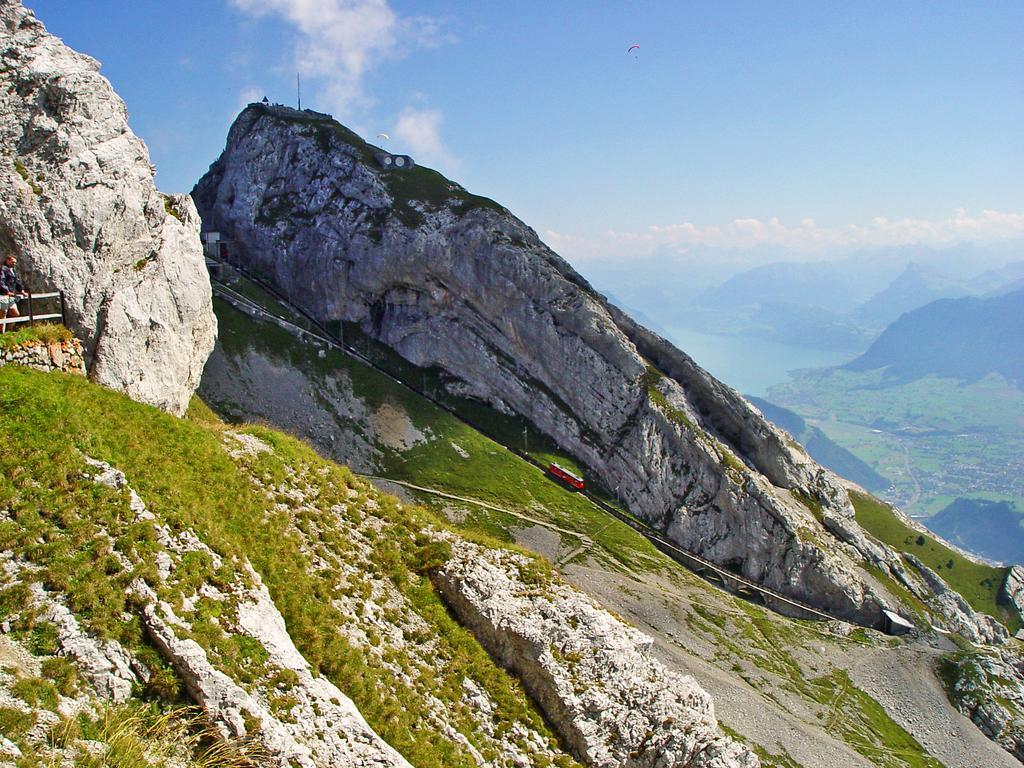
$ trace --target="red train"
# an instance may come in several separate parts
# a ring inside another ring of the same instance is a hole
[[[550,463],[547,469],[549,474],[573,488],[577,490],[584,490],[584,479],[556,463]]]

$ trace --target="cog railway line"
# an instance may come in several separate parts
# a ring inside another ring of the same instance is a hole
[[[664,554],[711,583],[736,595],[760,604],[782,615],[809,620],[850,622],[758,584],[677,545],[655,529],[617,508],[587,489],[568,486],[564,481],[559,481],[563,486],[577,493],[603,512],[617,519],[645,537]],[[480,427],[425,391],[395,375],[355,348],[347,345],[302,308],[295,305],[277,289],[242,267],[234,264],[226,265],[257,286],[308,323],[311,328],[305,328],[277,315],[235,290],[210,272],[214,293],[236,309],[252,316],[268,320],[295,335],[303,342],[315,342],[348,355],[429,401],[463,423],[479,431]],[[501,445],[508,451],[550,477],[549,466],[513,446]],[[207,257],[208,265],[225,265],[220,261]],[[436,489],[421,489],[427,492],[445,493]],[[399,482],[389,478],[378,478],[390,482]]]

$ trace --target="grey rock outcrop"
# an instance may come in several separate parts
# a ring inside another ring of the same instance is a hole
[[[946,630],[958,632],[973,642],[983,644],[1005,644],[1009,639],[1009,633],[1006,628],[989,615],[975,612],[962,596],[950,588],[946,582],[933,570],[929,568],[918,558],[910,553],[905,553],[907,560],[921,576],[931,592],[931,597],[926,597],[926,602],[934,610],[935,618]]]
[[[247,737],[258,741],[272,764],[282,767],[321,768],[344,766],[369,766],[410,768],[409,763],[374,733],[348,698],[323,677],[313,678],[309,668],[284,631],[284,622],[261,585],[240,608],[249,614],[249,618],[267,622],[262,626],[246,628],[256,632],[254,636],[270,653],[271,659],[297,674],[298,681],[291,689],[296,702],[284,722],[264,700],[250,693],[211,663],[204,648],[190,638],[180,637],[174,628],[175,619],[168,606],[160,604],[148,586],[140,582],[135,586],[144,601],[142,620],[150,638],[181,677],[190,695],[229,739]]]
[[[515,672],[580,762],[596,768],[757,768],[761,763],[752,752],[718,731],[711,698],[693,679],[668,670],[649,654],[653,639],[626,625],[573,588],[556,582],[539,583],[529,572],[531,561],[520,554],[491,550],[451,537],[453,555],[433,578],[450,607],[499,661]]]
[[[35,292],[64,291],[70,328],[84,343],[89,374],[95,381],[127,393],[130,397],[181,415],[198,383],[216,334],[209,282],[199,240],[199,220],[189,196],[164,196],[155,187],[147,148],[128,126],[126,108],[93,59],[69,49],[16,0],[0,1],[0,134],[3,148],[0,163],[0,248],[20,254],[19,270]]]
[[[315,113],[251,104],[233,124],[225,151],[192,193],[208,229],[224,232],[234,257],[268,278],[293,301],[326,322],[348,322],[418,366],[441,369],[449,392],[482,400],[500,410],[524,416],[574,456],[639,515],[690,550],[776,590],[847,619],[877,625],[883,604],[854,567],[861,559],[892,570],[899,560],[862,535],[843,487],[734,391],[713,378],[689,357],[612,307],[527,227],[495,202],[474,196],[430,169],[384,172],[375,167],[371,148],[341,125]]]
[[[1024,618],[1024,568],[1018,565],[1013,565],[1009,569],[1001,589],[1000,599],[1010,603],[1022,618]]]
[[[28,586],[32,609],[39,619],[53,625],[56,645],[61,655],[73,660],[79,672],[99,695],[116,702],[128,701],[139,679],[131,667],[132,659],[116,641],[98,639],[83,630],[77,619],[60,597],[44,589],[35,568],[30,564],[13,556],[8,552],[0,552],[0,568],[7,576]]]
[[[956,708],[972,720],[985,735],[998,743],[1020,761],[1024,763],[1024,663],[1016,652],[1010,649],[971,654],[959,654],[948,660],[945,675],[950,684],[950,699]]]

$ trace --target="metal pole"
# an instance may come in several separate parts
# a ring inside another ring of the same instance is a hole
[[[32,294],[29,290],[28,295],[28,302],[29,322],[30,326],[34,324],[34,312]]]
[[[62,325],[67,325],[66,310],[66,306],[65,295],[63,291],[59,291],[59,295],[61,311],[61,317]]]

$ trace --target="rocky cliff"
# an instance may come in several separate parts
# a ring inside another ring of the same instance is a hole
[[[134,398],[180,415],[197,385],[217,331],[199,239],[199,221],[190,197],[163,195],[155,188],[147,148],[128,126],[126,109],[94,60],[65,46],[16,0],[3,0],[0,4],[0,128],[3,149],[0,161],[0,250],[15,252],[20,258],[19,268],[29,288],[37,292],[64,291],[70,328],[84,343],[89,374],[95,381],[124,391]]]
[[[584,279],[539,240],[534,232],[495,202],[473,195],[428,168],[383,172],[373,162],[374,149],[326,115],[251,104],[232,125],[225,151],[192,193],[207,228],[224,233],[232,255],[273,281],[291,300],[327,322],[357,323],[361,332],[387,345],[413,364],[442,370],[448,390],[525,417],[574,456],[635,512],[688,548],[768,586],[847,618],[877,624],[883,602],[856,569],[862,559],[900,574],[899,559],[863,537],[844,489],[738,394],[709,375],[689,357],[606,302]]]

